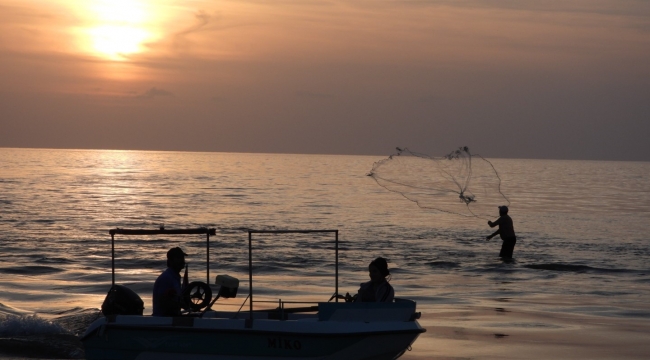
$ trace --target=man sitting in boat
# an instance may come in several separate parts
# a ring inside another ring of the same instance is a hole
[[[370,263],[368,267],[369,270],[370,282],[362,283],[355,300],[357,302],[393,302],[394,296],[394,288],[389,284],[390,276],[386,259],[382,257],[378,257]]]
[[[153,290],[153,316],[177,316],[181,315],[181,277],[180,272],[185,266],[185,254],[180,247],[171,248],[167,253],[167,269],[161,273],[155,282]]]

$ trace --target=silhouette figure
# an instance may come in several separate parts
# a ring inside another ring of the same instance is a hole
[[[161,273],[155,282],[153,290],[153,316],[177,316],[181,315],[181,277],[180,272],[185,266],[185,254],[180,247],[171,248],[167,253],[167,269]]]
[[[512,259],[513,252],[516,242],[516,238],[512,219],[508,214],[508,206],[499,206],[499,213],[500,217],[494,222],[488,220],[488,225],[491,227],[499,226],[498,230],[485,238],[489,240],[498,234],[503,241],[499,256],[504,259]]]

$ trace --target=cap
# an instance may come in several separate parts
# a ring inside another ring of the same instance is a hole
[[[500,212],[502,212],[507,213],[509,209],[508,208],[508,207],[504,205],[505,206],[500,206],[498,207]]]
[[[171,249],[167,252],[167,258],[169,259],[183,256],[187,256],[187,254],[183,252],[181,248],[180,247],[176,247]]]

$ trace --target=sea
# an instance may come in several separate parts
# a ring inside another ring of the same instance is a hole
[[[507,198],[517,237],[513,261],[499,259],[500,239],[485,240],[493,231],[484,219],[427,209],[378,185],[367,173],[385,156],[365,156],[0,148],[0,359],[83,358],[84,350],[79,340],[89,323],[101,315],[99,309],[112,281],[110,229],[175,229],[209,227],[217,229],[208,244],[205,235],[115,236],[115,280],[137,292],[145,303],[145,314],[150,314],[153,282],[164,269],[166,250],[179,245],[187,254],[189,280],[214,282],[214,275],[227,274],[241,280],[237,298],[218,300],[215,308],[237,311],[248,295],[248,230],[339,230],[339,293],[356,293],[360,283],[368,280],[368,263],[379,256],[387,258],[396,297],[416,300],[421,324],[426,330],[401,359],[589,358],[598,359],[644,359],[650,352],[650,162],[518,159],[489,159],[501,178],[501,190]],[[254,234],[252,241],[253,285],[257,308],[277,306],[278,300],[300,303],[327,301],[335,291],[335,257],[333,233],[317,234]]]

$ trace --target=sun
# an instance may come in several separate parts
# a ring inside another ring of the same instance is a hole
[[[104,25],[93,28],[89,30],[93,50],[98,53],[113,60],[123,60],[132,54],[141,52],[145,41],[151,37],[149,33],[143,29],[131,26]]]
[[[148,29],[151,24],[153,14],[151,4],[144,0],[87,0],[87,18],[91,24],[85,31],[89,41],[89,50],[99,56],[116,61],[125,61],[131,55],[143,52],[146,48],[143,44],[154,39],[154,34]]]

